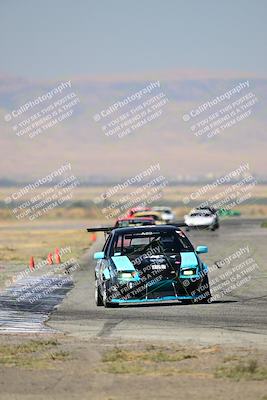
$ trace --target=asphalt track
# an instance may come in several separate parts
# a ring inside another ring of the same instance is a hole
[[[123,306],[113,309],[106,309],[102,307],[96,307],[94,300],[94,262],[92,258],[92,253],[101,248],[103,242],[99,239],[85,256],[82,267],[76,274],[74,288],[68,293],[63,302],[53,314],[48,322],[48,326],[54,330],[58,330],[80,338],[101,337],[154,340],[170,340],[208,345],[217,343],[239,346],[267,346],[266,319],[267,291],[267,276],[266,257],[267,229],[260,227],[261,221],[256,219],[243,219],[229,219],[222,222],[220,229],[215,232],[205,231],[190,231],[188,235],[195,246],[205,243],[209,248],[209,253],[203,257],[211,268],[210,277],[213,295],[217,298],[210,304],[196,304],[184,305],[175,303],[169,304]]]

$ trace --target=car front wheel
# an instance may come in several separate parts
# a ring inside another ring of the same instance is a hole
[[[99,289],[99,285],[97,280],[95,280],[95,302],[97,306],[103,306],[103,300]]]
[[[103,291],[103,304],[105,308],[112,308],[117,307],[117,304],[112,303],[108,301],[108,292],[106,284],[104,282]]]
[[[203,278],[201,286],[203,287],[203,288],[202,292],[199,298],[195,299],[195,303],[202,304],[207,304],[211,302],[211,294],[210,289],[208,276],[207,275]]]

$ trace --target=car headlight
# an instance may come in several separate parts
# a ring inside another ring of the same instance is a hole
[[[194,275],[195,271],[193,270],[183,270],[182,273],[185,277],[186,276]]]
[[[130,280],[134,279],[137,275],[137,272],[135,271],[133,272],[119,272],[118,275],[118,279],[126,280]]]

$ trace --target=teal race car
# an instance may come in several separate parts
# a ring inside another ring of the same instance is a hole
[[[166,302],[177,301],[185,303],[205,303],[210,302],[211,297],[208,276],[208,266],[200,259],[199,254],[208,252],[207,246],[199,246],[195,249],[183,231],[175,225],[153,225],[112,229],[108,235],[102,251],[94,253],[94,257],[97,261],[95,269],[95,298],[97,306],[114,307],[121,305]]]

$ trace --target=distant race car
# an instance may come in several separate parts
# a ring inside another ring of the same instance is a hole
[[[133,217],[139,218],[142,217],[146,217],[153,218],[156,222],[161,223],[162,223],[161,213],[157,211],[149,210],[145,210],[147,211],[136,211],[133,215]]]
[[[170,207],[156,206],[157,207],[152,207],[152,211],[155,211],[160,212],[162,221],[169,223],[173,221],[175,217]]]
[[[139,212],[150,211],[151,209],[150,207],[140,206],[132,208],[128,211],[128,212],[126,216],[126,217],[130,218],[134,216],[134,214],[138,213]]]
[[[210,206],[200,206],[195,209],[197,210],[207,210],[214,214],[218,213],[217,212],[217,211],[214,207]]]
[[[209,229],[213,231],[219,228],[219,219],[216,210],[206,207],[208,208],[200,208],[192,210],[189,214],[184,216],[184,221],[187,226],[187,231],[191,228],[202,228]]]
[[[132,226],[140,226],[151,225],[155,225],[155,221],[154,218],[150,217],[141,217],[137,218],[131,217],[133,218],[118,218],[115,224],[115,228],[127,227]]]
[[[170,301],[191,302],[208,302],[211,298],[208,277],[208,267],[199,257],[199,253],[207,253],[207,246],[198,246],[195,250],[187,237],[179,227],[172,225],[156,225],[154,226],[146,226],[114,229],[110,231],[102,251],[94,254],[94,258],[97,262],[95,269],[95,298],[97,306],[113,307],[133,303],[145,303]],[[87,230],[92,231],[93,227]]]

